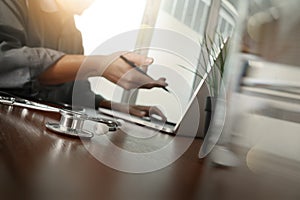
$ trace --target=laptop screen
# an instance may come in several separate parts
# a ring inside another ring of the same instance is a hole
[[[170,92],[165,91],[160,88],[156,88],[149,90],[139,90],[137,97],[136,104],[157,106],[166,116],[168,121],[176,124],[179,123],[186,112],[194,97],[199,88],[199,85],[203,84],[202,78],[205,74],[204,70],[197,69],[198,61],[200,50],[200,44],[184,35],[174,31],[161,29],[153,29],[153,35],[150,47],[147,50],[149,56],[154,58],[154,62],[148,69],[147,73],[156,80],[160,77],[165,77],[168,84],[167,88]]]

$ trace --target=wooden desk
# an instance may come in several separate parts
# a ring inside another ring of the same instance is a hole
[[[54,134],[47,130],[43,124],[47,121],[56,121],[61,117],[57,114],[34,111],[20,108],[0,105],[0,196],[2,200],[17,199],[44,200],[62,199],[89,199],[101,199],[105,200],[116,199],[144,200],[215,199],[300,199],[299,184],[295,184],[298,180],[280,179],[276,176],[265,175],[264,177],[256,175],[243,165],[235,169],[217,168],[213,167],[208,161],[198,159],[198,153],[202,140],[196,138],[190,147],[177,161],[162,169],[152,172],[137,174],[121,172],[104,165],[92,156],[83,144],[89,142]],[[108,136],[115,144],[140,151],[157,147],[167,141],[172,140],[173,136],[162,134],[157,134],[148,142],[137,143],[125,137],[120,132],[108,133]],[[183,137],[178,140],[183,142],[187,139]],[[107,150],[107,154],[112,153]]]
[[[56,114],[36,111],[14,107],[0,106],[0,169],[1,177],[0,181],[3,186],[0,192],[9,195],[16,195],[22,199],[25,195],[30,199],[133,199],[191,199],[198,189],[199,174],[202,172],[202,161],[196,158],[201,144],[201,140],[195,140],[187,153],[172,165],[158,171],[141,174],[136,174],[121,172],[106,166],[92,156],[86,149],[83,143],[88,143],[89,141],[82,141],[78,139],[58,135],[47,130],[44,124],[47,121],[58,121],[60,116]],[[131,147],[143,151],[148,148],[154,148],[173,138],[173,136],[162,134],[156,135],[152,141],[154,143],[146,142],[139,146],[134,141],[128,142],[123,141],[124,134],[116,132],[108,134],[112,141],[120,145]]]

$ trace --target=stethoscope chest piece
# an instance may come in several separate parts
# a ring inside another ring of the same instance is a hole
[[[95,135],[93,133],[86,130],[83,130],[83,127],[84,121],[88,119],[88,117],[86,114],[68,110],[60,110],[61,118],[59,123],[55,123],[49,122],[46,123],[46,126],[48,129],[57,133],[64,134],[70,136],[84,138],[91,138]]]

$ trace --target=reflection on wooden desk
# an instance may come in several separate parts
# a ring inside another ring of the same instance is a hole
[[[295,199],[300,196],[295,180],[283,179],[284,183],[280,182],[276,176],[256,175],[244,165],[237,168],[228,169],[213,167],[208,160],[199,160],[197,156],[202,142],[200,139],[195,139],[192,144],[180,158],[165,168],[151,172],[137,174],[121,172],[111,168],[100,162],[88,151],[87,147],[92,149],[95,141],[88,142],[51,133],[44,126],[45,121],[59,121],[59,115],[54,113],[48,113],[19,108],[0,106],[0,193],[1,199],[29,199],[33,200],[60,199],[106,199],[155,199],[159,200],[178,199],[277,199]],[[122,132],[113,132],[106,135],[110,142],[121,148],[121,147],[133,152],[147,152],[155,151],[172,142],[174,136],[163,134],[157,134],[150,138],[135,138]],[[98,146],[95,150],[103,151],[108,156],[116,156],[104,146],[101,149]],[[178,145],[187,137],[178,137]],[[155,162],[160,162],[159,157]],[[117,160],[118,156],[113,158]]]

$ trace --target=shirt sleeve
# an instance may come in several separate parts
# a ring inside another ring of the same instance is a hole
[[[26,20],[27,16],[26,11],[26,4],[24,0],[16,1],[10,1],[2,0],[0,3],[0,88],[22,88],[24,85],[36,80],[40,74],[59,60],[65,53],[46,48],[34,47],[30,47],[26,46]]]

